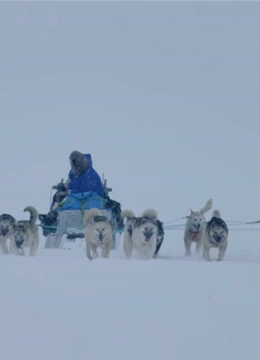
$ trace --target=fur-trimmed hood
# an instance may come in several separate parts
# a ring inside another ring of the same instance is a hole
[[[70,156],[70,161],[73,162],[73,167],[76,163],[76,169],[72,167],[68,175],[69,179],[69,188],[71,194],[81,193],[88,192],[95,192],[102,197],[104,197],[104,192],[102,182],[100,177],[93,167],[93,163],[92,159],[91,154],[82,154],[77,151],[73,151]]]
[[[69,158],[72,172],[77,176],[79,176],[87,170],[87,169],[92,167],[92,159],[90,154],[83,154],[78,151],[74,151],[70,154]]]

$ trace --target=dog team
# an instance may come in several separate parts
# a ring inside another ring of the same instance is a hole
[[[201,252],[205,260],[210,261],[210,248],[218,248],[218,261],[223,261],[228,245],[228,237],[229,231],[226,223],[221,217],[221,213],[217,210],[213,211],[211,220],[207,222],[204,215],[212,208],[212,201],[210,198],[200,211],[196,211],[190,210],[190,214],[187,218],[184,234],[184,244],[187,256],[191,256],[191,245],[195,243],[197,255]],[[162,244],[164,240],[164,233],[163,222],[159,221],[157,211],[153,209],[147,209],[138,217],[130,210],[123,210],[120,216],[124,219],[123,242],[123,248],[126,259],[130,258],[134,249],[139,259],[146,260],[157,258]],[[0,217],[0,247],[2,254],[13,253],[17,255],[25,255],[25,248],[29,248],[29,256],[35,256],[39,246],[39,236],[38,227],[36,223],[38,216],[37,210],[32,206],[28,206],[23,210],[30,213],[30,219],[17,221],[9,214],[2,214]],[[94,208],[85,212],[83,220],[85,227],[84,235],[86,244],[86,255],[89,260],[99,257],[97,249],[101,249],[101,257],[105,259],[109,257],[113,242],[113,229],[111,224],[107,217],[101,214],[100,210]]]

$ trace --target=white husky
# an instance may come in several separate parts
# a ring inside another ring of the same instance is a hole
[[[133,225],[133,231],[132,236],[133,246],[137,254],[140,259],[147,260],[152,259],[156,249],[157,239],[157,233],[158,229],[157,225],[158,215],[155,209],[148,209],[143,212],[141,217],[137,217]]]
[[[86,255],[90,261],[91,259],[99,257],[97,250],[98,247],[102,249],[101,254],[101,258],[108,258],[109,256],[113,241],[113,230],[111,224],[106,216],[103,216],[99,210],[94,208],[87,211],[84,216],[85,233],[86,251]]]
[[[133,212],[133,211],[127,209],[122,211],[121,216],[123,219],[126,218],[126,221],[124,226],[123,239],[123,248],[126,258],[130,258],[132,254],[133,248],[132,233],[133,235],[133,226],[136,219],[135,215]]]
[[[195,211],[195,212],[191,209],[190,215],[187,220],[185,229],[184,238],[184,242],[186,253],[186,255],[191,255],[191,247],[192,243],[196,243],[196,253],[200,253],[202,245],[202,240],[205,233],[206,224],[206,220],[204,214],[209,211],[212,207],[212,199],[209,199],[204,206],[200,211]]]
[[[211,261],[210,254],[210,248],[217,248],[219,252],[218,257],[218,261],[223,261],[227,249],[228,243],[228,235],[229,231],[227,225],[225,221],[221,219],[221,213],[217,210],[213,210],[212,218],[207,224],[205,235],[203,238],[203,255],[206,261]]]

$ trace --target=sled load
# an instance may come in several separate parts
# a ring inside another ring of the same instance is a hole
[[[77,238],[84,238],[84,228],[83,219],[85,211],[93,208],[97,208],[101,211],[102,215],[106,216],[111,223],[113,230],[113,249],[116,245],[116,235],[123,233],[123,221],[121,218],[121,207],[120,203],[110,198],[108,193],[113,190],[107,187],[107,180],[101,179],[92,166],[92,159],[90,154],[82,154],[77,151],[73,151],[70,156],[71,169],[69,173],[68,180],[64,183],[63,179],[56,185],[52,187],[51,191],[56,190],[55,194],[51,196],[50,211],[46,214],[39,214],[40,226],[46,239],[45,248],[63,248],[65,241],[76,241]]]

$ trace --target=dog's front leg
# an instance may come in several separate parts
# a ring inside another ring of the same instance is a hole
[[[92,252],[92,258],[98,258],[99,256],[97,250],[97,245],[96,245],[92,243],[90,243],[90,245]]]
[[[0,243],[0,247],[2,254],[7,254],[9,253],[6,240],[4,239],[2,240],[1,238]]]
[[[15,245],[15,254],[18,256],[25,256],[25,254],[24,249],[20,248],[17,248]]]
[[[125,234],[124,233],[123,246],[124,252],[126,257],[129,258],[131,257],[133,249],[133,243],[131,237]]]
[[[190,256],[191,254],[191,244],[192,244],[190,240],[185,238],[184,241],[186,253],[186,256]]]
[[[12,240],[11,238],[9,246],[9,252],[12,254],[16,253],[15,252],[15,245],[13,241]]]
[[[211,261],[210,254],[210,247],[206,246],[204,248],[203,255],[205,260],[207,261]]]
[[[33,242],[30,247],[29,255],[32,256],[36,256],[37,251],[38,247],[38,244],[34,242]]]
[[[196,244],[196,254],[199,254],[201,251],[202,244],[202,240],[201,239],[197,241]]]
[[[219,247],[218,261],[222,261],[225,255],[227,247],[227,245],[223,245]]]
[[[89,260],[92,260],[91,251],[90,244],[88,240],[86,240],[86,255]]]
[[[101,257],[104,258],[109,258],[110,251],[112,246],[112,243],[107,243],[102,249],[101,253]]]

